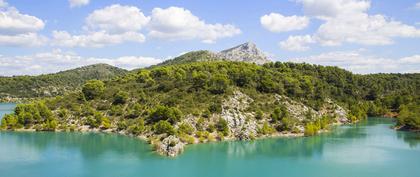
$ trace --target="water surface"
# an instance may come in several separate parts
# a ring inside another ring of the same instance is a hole
[[[388,119],[371,118],[356,125],[339,127],[328,133],[313,137],[303,138],[277,138],[246,142],[229,142],[193,145],[187,147],[185,152],[177,158],[168,158],[160,156],[151,151],[151,147],[146,143],[137,139],[123,136],[99,134],[65,133],[37,132],[38,133],[6,132],[0,132],[0,177],[21,177],[25,176],[38,177],[129,177],[133,176],[158,177],[229,177],[283,176],[292,177],[412,177],[420,176],[420,136],[416,134],[403,132],[397,132],[389,128],[394,122]]]

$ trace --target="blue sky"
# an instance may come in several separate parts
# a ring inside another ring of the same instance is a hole
[[[65,0],[0,0],[0,75],[20,75],[25,74],[34,75],[54,72],[94,63],[107,63],[128,69],[138,68],[154,64],[188,51],[204,49],[218,51],[249,41],[256,43],[259,48],[264,51],[275,61],[290,61],[339,66],[357,73],[400,72],[420,72],[420,0],[406,0],[402,1],[388,0],[270,0],[261,1],[225,0],[200,1],[194,0]]]

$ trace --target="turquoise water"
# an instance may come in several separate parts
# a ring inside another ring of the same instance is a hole
[[[115,135],[95,134],[39,132],[35,133],[13,132],[0,132],[0,177],[100,177],[129,177],[133,176],[156,177],[166,176],[171,177],[254,177],[260,176],[269,177],[273,176],[298,177],[413,177],[420,176],[420,136],[416,134],[403,132],[396,132],[389,128],[394,123],[389,119],[371,118],[356,125],[339,127],[328,133],[313,137],[303,138],[277,138],[247,142],[230,142],[194,145],[188,146],[183,154],[176,158],[168,158],[160,156],[151,151],[151,147],[144,142],[137,139]]]

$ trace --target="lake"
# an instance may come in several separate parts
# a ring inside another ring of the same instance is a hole
[[[411,177],[420,176],[420,135],[406,132],[398,132],[388,128],[394,124],[393,120],[381,118],[370,118],[355,125],[335,127],[331,132],[312,137],[298,138],[275,138],[246,142],[229,142],[193,145],[187,147],[184,153],[175,158],[162,157],[153,152],[151,146],[138,139],[117,135],[83,133],[21,132],[0,132],[0,177],[7,177],[132,177],[137,176],[154,177],[253,177],[260,176],[269,177],[273,176],[302,177]],[[14,107],[9,104],[0,104],[1,115]]]

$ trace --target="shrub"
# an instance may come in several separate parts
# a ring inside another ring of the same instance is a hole
[[[160,120],[160,121],[155,124],[154,123],[153,129],[156,134],[161,134],[165,133],[169,135],[173,135],[175,134],[175,130],[171,124],[168,121],[164,120]]]
[[[162,120],[164,120],[169,122],[172,124],[174,124],[181,120],[182,114],[180,110],[174,107],[168,108],[170,107],[162,106],[156,106],[158,107],[154,110],[152,112],[149,117],[149,120],[152,122],[158,122]]]
[[[318,133],[319,128],[316,124],[311,122],[311,123],[306,124],[304,133],[306,137],[307,136],[311,136],[314,135]]]
[[[220,118],[216,125],[217,130],[223,134],[224,136],[228,136],[229,134],[229,129],[227,121],[221,118]]]
[[[122,91],[118,91],[118,92],[114,94],[114,97],[113,104],[125,104],[127,101],[129,96],[128,92]]]
[[[105,89],[105,85],[102,81],[98,80],[90,80],[83,86],[82,91],[84,95],[84,96],[87,100],[91,100],[96,98],[102,95]]]
[[[178,132],[181,134],[186,134],[190,135],[193,134],[194,130],[194,129],[191,125],[186,123],[181,123],[183,124],[180,124],[178,128]]]

